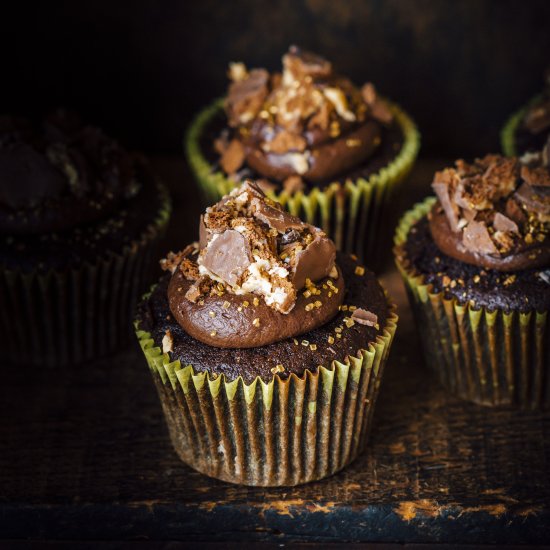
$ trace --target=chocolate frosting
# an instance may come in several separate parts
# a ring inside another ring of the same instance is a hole
[[[366,84],[361,91],[348,80],[333,73],[332,64],[321,57],[293,46],[283,58],[283,72],[270,75],[263,69],[246,70],[243,64],[234,64],[230,73],[232,80],[226,102],[226,111],[229,123],[235,130],[235,139],[225,144],[219,141],[222,167],[229,175],[235,172],[245,163],[263,177],[279,181],[299,177],[314,182],[324,181],[350,171],[371,156],[381,142],[382,128],[392,122],[392,115],[383,101],[379,99],[372,84]]]
[[[524,165],[517,159],[508,159],[495,155],[489,155],[481,159],[477,159],[472,165],[458,160],[455,168],[449,168],[435,174],[432,186],[439,200],[432,209],[429,216],[430,231],[438,248],[447,255],[466,263],[501,271],[516,271],[531,268],[545,267],[550,264],[550,172],[547,165]]]
[[[295,307],[286,315],[277,311],[253,294],[238,295],[225,292],[221,297],[215,294],[207,296],[199,302],[192,302],[184,297],[193,283],[186,279],[182,271],[178,269],[171,278],[168,289],[168,295],[171,312],[176,320],[187,333],[198,340],[209,345],[222,348],[248,348],[262,346],[306,333],[326,323],[337,314],[344,298],[344,282],[339,270],[337,279],[329,279],[334,288],[338,289],[338,294],[322,281],[318,287],[326,286],[321,295],[313,295],[307,298],[301,292],[297,297]],[[320,302],[322,306],[306,309],[308,304]]]
[[[14,235],[62,231],[78,225],[95,221],[115,211],[122,201],[135,195],[138,189],[134,173],[134,158],[96,128],[84,125],[74,116],[59,110],[47,118],[39,125],[33,125],[28,120],[11,117],[0,117],[0,231]]]
[[[200,220],[199,227],[200,242],[177,254],[172,254],[162,262],[162,267],[173,272],[168,291],[170,309],[181,326],[193,337],[207,344],[219,347],[240,348],[257,347],[310,331],[328,321],[337,313],[344,294],[344,280],[335,262],[336,252],[334,243],[319,229],[284,211],[280,205],[268,199],[255,182],[247,181],[207,210]]]

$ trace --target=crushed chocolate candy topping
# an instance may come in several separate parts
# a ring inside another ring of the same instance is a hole
[[[378,323],[378,319],[377,315],[369,311],[362,308],[357,308],[352,312],[351,319],[357,323],[363,325],[371,326],[375,327]]]
[[[332,64],[320,56],[310,52],[305,51],[294,45],[289,48],[289,52],[283,56],[283,68],[284,66],[283,78],[289,78],[300,81],[306,77],[310,77],[315,79],[324,78],[329,78],[332,74]]]
[[[231,83],[226,104],[229,125],[237,129],[236,135],[243,145],[248,166],[263,176],[280,182],[297,175],[311,181],[319,181],[334,177],[356,166],[367,159],[381,142],[381,126],[392,122],[392,114],[385,102],[378,97],[372,83],[362,92],[347,79],[334,74],[331,63],[319,56],[293,46],[283,58],[283,73],[270,75],[265,70],[257,69],[248,72],[243,65],[232,65],[230,69]],[[228,163],[224,160],[220,166],[230,175],[238,161]],[[219,142],[218,149],[224,147],[224,142]],[[221,154],[225,157],[228,153],[223,149]]]
[[[497,211],[494,217],[493,226],[496,231],[506,232],[517,233],[519,232],[517,223],[503,214]]]
[[[439,200],[430,213],[430,229],[435,242],[443,252],[462,261],[496,269],[509,270],[525,264],[527,259],[537,265],[544,263],[548,255],[550,220],[550,170],[530,155],[527,165],[514,158],[506,158],[495,155],[488,155],[469,164],[461,160],[456,162],[455,168],[448,168],[435,174],[432,186]]]
[[[364,101],[369,106],[372,116],[376,119],[385,124],[390,124],[393,119],[393,114],[385,102],[379,98],[373,83],[365,83],[361,89],[361,93]]]
[[[525,182],[531,186],[536,187],[543,187],[550,188],[550,172],[546,166],[542,166],[532,167],[525,165],[521,167],[521,177]]]
[[[174,253],[175,252],[169,252],[166,258],[160,260],[160,266],[163,271],[169,271],[172,273],[174,273],[183,260],[195,252],[197,252],[197,247],[196,242],[185,247],[182,251]]]
[[[244,146],[241,141],[233,138],[227,145],[220,158],[220,165],[227,174],[233,174],[239,170],[244,163],[246,154]]]
[[[252,120],[259,112],[268,93],[269,73],[263,69],[255,69],[247,73],[242,79],[233,81],[230,86],[226,103],[226,110],[230,126],[237,127],[242,124],[246,124]]]
[[[207,277],[223,286],[225,291],[238,295],[254,294],[262,297],[266,304],[281,313],[288,313],[294,308],[298,291],[309,281],[315,282],[329,275],[335,267],[335,245],[322,231],[289,214],[278,204],[266,197],[260,187],[248,180],[206,211],[199,221],[200,251],[195,261],[197,268],[192,277],[188,276],[191,272],[183,256],[171,255],[164,263],[164,268],[173,271],[173,266],[179,263],[186,266],[185,277],[189,279]],[[196,292],[194,288],[190,296],[196,299]]]

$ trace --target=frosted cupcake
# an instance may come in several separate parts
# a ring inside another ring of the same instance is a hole
[[[84,124],[75,117],[64,112],[56,112],[40,123],[12,117],[0,117],[0,329],[3,336],[3,357],[13,363],[56,366],[83,362],[113,351],[126,343],[131,335],[131,321],[137,300],[150,283],[156,246],[166,226],[170,211],[170,203],[166,189],[156,180],[144,158],[127,151],[97,128]]]
[[[397,230],[395,251],[397,264],[405,280],[418,329],[424,346],[426,360],[445,386],[463,398],[485,405],[511,405],[528,408],[547,407],[550,403],[550,325],[547,320],[550,303],[550,175],[548,167],[537,162],[527,165],[517,159],[489,155],[470,164],[458,160],[456,166],[436,173],[432,185],[438,200],[431,198],[416,206],[404,216]]]
[[[365,446],[384,367],[397,321],[393,308],[373,274],[351,257],[340,254],[323,231],[286,212],[249,181],[206,210],[200,221],[200,240],[161,262],[167,273],[140,305],[136,322],[137,333],[160,396],[174,448],[184,462],[207,475],[236,483],[252,485],[294,485],[326,477],[350,463]]]

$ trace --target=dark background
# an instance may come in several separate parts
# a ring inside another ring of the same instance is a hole
[[[382,93],[402,104],[415,118],[423,135],[423,154],[433,156],[471,156],[499,148],[498,132],[509,114],[541,89],[544,69],[550,65],[550,0],[346,0],[290,0],[270,1],[246,0],[147,1],[121,2],[110,0],[49,2],[18,4],[18,14],[0,14],[2,68],[2,111],[35,114],[58,105],[73,107],[90,120],[104,127],[126,144],[152,152],[179,152],[183,130],[195,112],[226,89],[226,67],[230,60],[242,60],[253,66],[280,67],[280,56],[292,42],[326,55],[342,73],[350,75],[358,84],[371,79]]]

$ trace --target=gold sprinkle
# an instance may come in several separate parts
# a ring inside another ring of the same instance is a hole
[[[340,325],[339,327],[337,327],[333,330],[337,333],[341,333],[343,329]]]
[[[527,244],[532,244],[533,242],[533,238],[532,234],[528,233],[525,237],[524,239]]]
[[[332,294],[333,295],[331,291],[329,291],[328,294],[329,299],[331,296],[332,298]]]
[[[209,316],[212,318],[216,317],[216,313],[213,311],[209,311]]]
[[[259,304],[259,300],[256,296],[253,300],[253,304],[254,306],[258,306]]]
[[[306,347],[309,346],[309,341],[307,340],[302,340],[301,342],[301,346],[302,345]]]
[[[238,309],[237,307],[238,312],[242,312],[242,308],[243,310],[242,306],[238,306]]]
[[[181,292],[183,290],[182,287],[178,287],[177,290],[179,292]]]
[[[225,286],[221,283],[217,283],[217,287],[218,291],[223,292],[225,290]]]
[[[344,305],[340,306],[340,307],[342,311],[346,311],[348,310],[348,306],[347,305]]]
[[[347,317],[345,318],[344,319],[344,323],[346,324],[347,328],[351,328],[355,323],[354,320],[348,317]]]
[[[293,338],[293,341],[295,345],[298,345],[299,343],[297,339],[295,338]]]
[[[333,344],[335,340],[333,336],[329,335],[327,340],[329,344]]]
[[[351,259],[355,261],[359,258],[354,254],[350,254],[350,257],[353,258]]]
[[[316,300],[314,304],[316,308],[320,308],[322,306],[322,302],[320,300]]]
[[[475,283],[479,283],[480,281],[480,276],[476,274],[473,278],[473,282]]]
[[[214,337],[215,335],[216,337],[217,332],[218,331],[214,330],[210,332],[210,336]]]
[[[283,365],[281,364],[279,364],[274,367],[270,369],[273,374],[277,374],[279,372],[283,372],[285,369]]]
[[[313,303],[310,303],[306,305],[305,308],[306,311],[311,311],[313,309],[314,305]]]
[[[201,306],[205,305],[204,304],[204,300],[201,300],[197,303]]]
[[[249,302],[245,300],[244,302],[243,300],[243,307],[245,308],[249,307]]]
[[[311,296],[311,292],[309,290],[305,290],[307,291],[303,292],[303,296],[306,298],[312,297]]]
[[[253,322],[252,323],[255,327],[259,327],[260,325],[260,319],[258,318],[254,318]]]
[[[315,351],[317,349],[317,345],[315,344],[310,344],[310,346],[309,346],[311,351]]]
[[[358,307],[351,305],[353,306],[349,306],[349,311],[353,311],[352,312],[356,310],[357,308]]]
[[[360,146],[362,142],[361,141],[360,139],[355,139],[349,138],[347,139],[346,140],[346,146],[351,148]]]
[[[337,338],[341,338],[341,334],[339,332],[336,336]]]
[[[230,306],[230,302],[228,301],[224,301],[223,306],[224,309],[228,309]]]
[[[355,274],[359,276],[363,276],[365,272],[365,268],[361,266],[356,266],[355,270]]]

